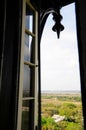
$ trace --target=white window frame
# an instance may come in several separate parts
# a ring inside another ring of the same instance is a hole
[[[18,111],[17,126],[17,130],[21,130],[22,116],[22,100],[24,100],[23,98],[23,84],[24,68],[24,64],[26,64],[30,66],[33,66],[35,69],[35,81],[34,81],[35,83],[34,94],[35,92],[34,97],[29,97],[29,101],[30,100],[34,100],[34,120],[33,122],[34,126],[34,130],[35,130],[35,128],[38,124],[38,118],[37,120],[38,116],[38,13],[32,5],[31,6],[30,0],[23,0],[22,9],[23,7],[22,16],[22,27],[21,42],[21,49],[20,64],[20,77],[19,88],[19,92],[18,107]],[[25,31],[27,31],[26,33],[27,33],[32,36],[35,37],[35,44],[34,42],[35,46],[35,63],[27,62],[24,61],[24,50],[25,36]],[[29,31],[27,30],[25,30],[25,23],[26,7],[26,3],[28,4],[35,13],[35,29],[34,27],[35,31],[35,35]],[[25,100],[28,100],[28,98],[26,99]]]

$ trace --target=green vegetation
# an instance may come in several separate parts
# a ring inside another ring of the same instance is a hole
[[[44,128],[48,129],[51,128],[51,130],[84,130],[83,125],[83,120],[82,109],[81,98],[80,94],[53,94],[45,93],[47,94],[42,94],[42,128],[46,127]],[[59,121],[54,121],[56,120],[52,118],[53,115],[57,115],[66,117],[64,119]]]

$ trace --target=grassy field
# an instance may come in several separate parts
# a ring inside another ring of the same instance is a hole
[[[42,93],[41,103],[42,109],[41,107],[42,115],[42,125],[47,127],[50,126],[56,127],[53,129],[58,130],[84,130],[83,125],[83,118],[82,107],[81,96],[79,92],[68,92],[70,93],[66,92],[64,93],[60,92],[62,93]],[[52,120],[52,116],[54,115],[65,116],[65,119],[63,121],[55,122],[53,121],[55,120]],[[49,121],[50,119],[51,121]],[[51,124],[49,123],[51,122]]]
[[[52,93],[42,93],[42,106],[45,104],[46,105],[50,103],[54,105],[57,104],[63,104],[65,102],[73,103],[78,105],[79,104],[80,106],[81,102],[81,95],[78,93],[74,94],[76,93],[72,94],[74,93],[65,94],[67,93],[60,93],[62,94],[58,93],[57,94],[55,93],[56,94]]]

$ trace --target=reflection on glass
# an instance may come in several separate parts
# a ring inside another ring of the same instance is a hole
[[[29,130],[29,126],[28,128],[29,124],[28,126],[29,122],[29,101],[28,100],[24,100],[22,106],[22,123],[21,130]]]
[[[29,30],[31,32],[33,32],[33,14],[34,12],[28,8],[27,7],[26,11],[25,24],[25,28]]]
[[[25,62],[26,61],[30,61],[31,51],[31,49],[32,37],[26,34],[25,35],[25,44],[24,57]]]
[[[30,70],[29,66],[25,65],[24,66],[24,79],[23,92],[23,97],[28,97],[29,96],[30,88]]]

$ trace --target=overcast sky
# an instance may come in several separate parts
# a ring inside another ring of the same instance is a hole
[[[57,35],[56,33],[52,31],[52,26],[54,25],[54,21],[52,19],[52,15],[49,16],[45,26],[41,41],[41,84],[42,90],[80,90],[80,77],[79,70],[78,53],[77,43],[76,28],[75,11],[75,5],[73,4],[71,4],[61,9],[61,13],[63,17],[63,19],[61,23],[64,25],[65,29],[60,34],[60,39],[57,39]]]

